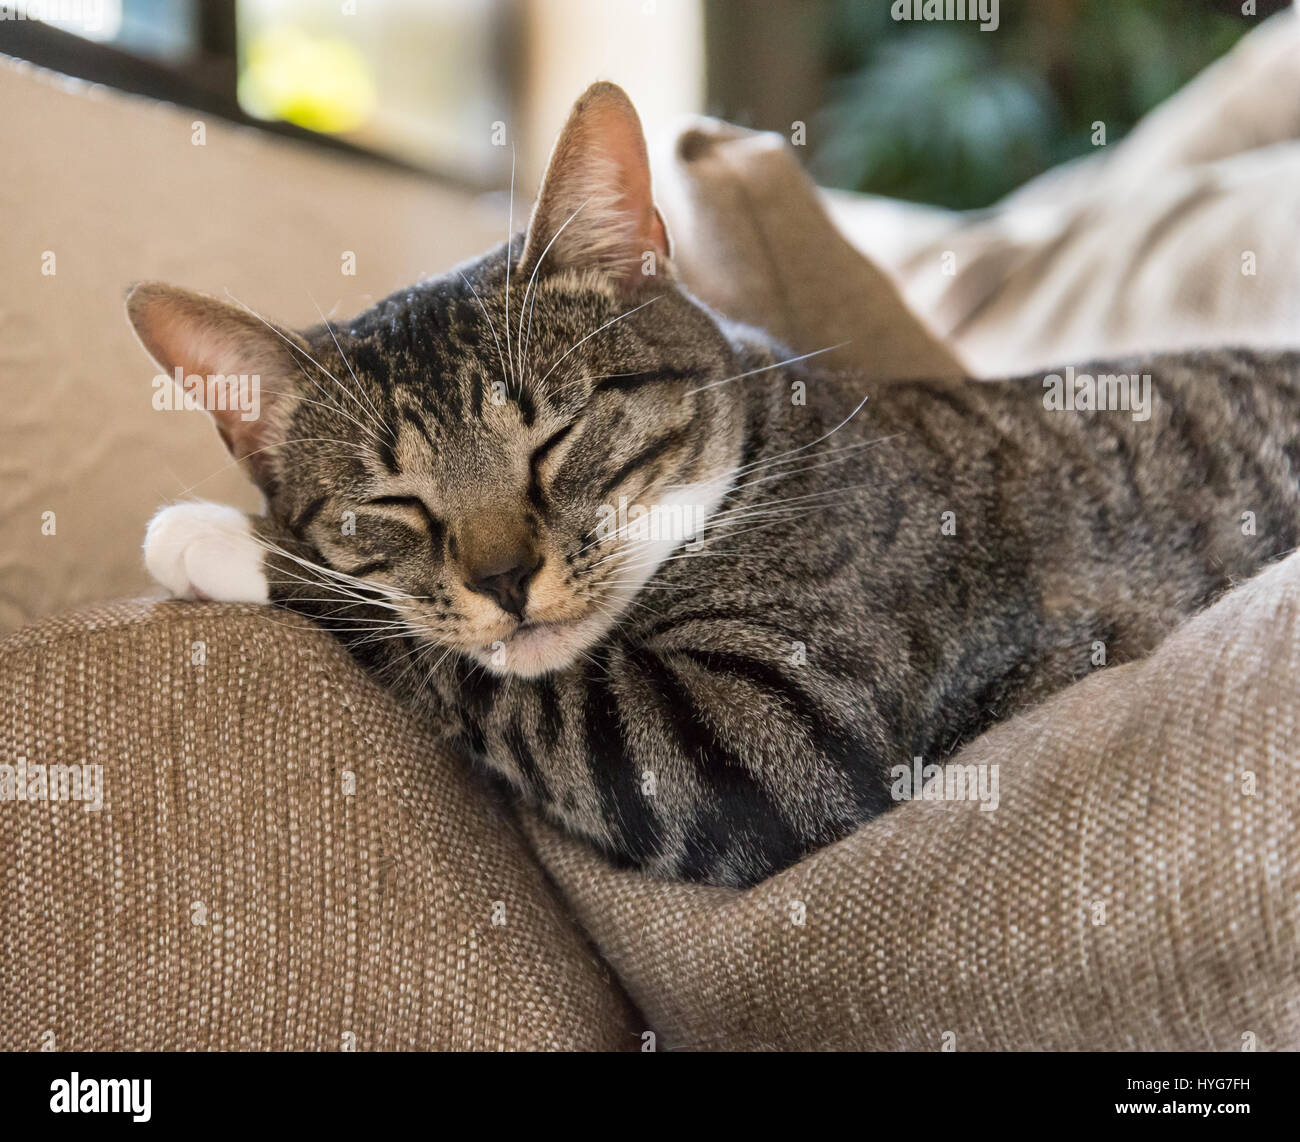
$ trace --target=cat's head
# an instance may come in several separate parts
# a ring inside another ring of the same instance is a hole
[[[727,386],[710,385],[736,372],[730,345],[708,313],[675,284],[665,225],[653,203],[645,144],[635,111],[621,88],[599,83],[582,95],[555,146],[526,235],[444,275],[395,294],[348,322],[294,333],[230,303],[161,284],[138,285],[128,294],[128,315],[144,346],[168,376],[203,379],[202,399],[230,450],[266,494],[269,512],[338,576],[309,575],[339,594],[376,592],[394,617],[425,641],[456,649],[496,672],[533,676],[568,665],[607,633],[663,560],[697,532],[724,494],[737,461],[742,416]]]

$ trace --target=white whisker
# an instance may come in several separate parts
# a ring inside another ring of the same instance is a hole
[[[488,324],[496,346],[501,370],[502,384],[508,386],[505,361],[493,322],[481,298],[476,289],[463,272],[460,273],[461,278],[471,290]]]
[[[369,396],[352,367],[331,324],[309,292],[309,297],[321,318],[322,322],[329,333],[344,364],[352,378],[360,395],[365,398],[365,402],[369,409],[372,423],[376,428],[391,431],[384,421],[382,415]],[[360,400],[354,397],[358,407],[362,407]]]
[[[662,295],[656,295],[645,302],[611,320],[587,335],[574,345],[555,362],[544,376],[539,384],[544,384],[554,370],[572,353],[587,341],[609,327],[644,308],[653,302],[658,300]]]
[[[706,384],[697,388],[690,390],[684,395],[689,396],[724,384],[805,360],[834,350],[849,344],[848,340],[838,344],[790,358],[779,362],[750,370],[739,374]]]

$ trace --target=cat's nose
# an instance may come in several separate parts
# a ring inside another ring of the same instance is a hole
[[[466,580],[466,586],[469,590],[493,599],[503,610],[521,620],[527,603],[529,582],[539,567],[542,560],[536,554],[530,553],[510,561],[504,566],[498,564],[474,569]]]

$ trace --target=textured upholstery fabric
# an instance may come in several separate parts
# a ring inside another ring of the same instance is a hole
[[[961,377],[965,372],[953,354],[905,303],[897,287],[881,269],[857,252],[834,226],[821,205],[816,189],[780,136],[755,132],[703,117],[684,129],[656,163],[656,192],[672,236],[674,257],[686,285],[706,302],[735,320],[757,325],[800,352],[820,352],[838,345],[823,361],[873,379],[925,376]]]
[[[640,1024],[601,965],[557,908],[511,825],[476,782],[359,673],[330,639],[287,616],[212,605],[128,603],[45,621],[0,643],[3,760],[104,763],[106,808],[0,802],[1,901],[0,1048],[36,1047],[49,1032],[60,1047],[339,1048],[350,1030],[358,1047],[636,1047]],[[545,863],[581,922],[668,1048],[937,1048],[951,1031],[959,1049],[1239,1048],[1248,1033],[1264,1048],[1300,1048],[1300,967],[1296,952],[1300,875],[1300,556],[1290,557],[1191,622],[1143,663],[1104,669],[1029,715],[992,730],[962,753],[962,764],[999,764],[1000,806],[914,801],[746,893],[652,882],[608,867],[580,845],[530,824]],[[506,924],[491,924],[493,902],[504,902]]]
[[[534,826],[541,854],[599,947],[669,1048],[842,1048],[939,1050],[950,1031],[957,1049],[1240,1050],[1249,1034],[1260,1049],[1300,1049],[1300,555],[1293,554],[1188,623],[1145,661],[1099,671],[1029,714],[993,729],[961,752],[958,763],[999,765],[999,807],[989,813],[970,801],[911,801],[784,873],[748,891],[666,884],[607,869],[589,852],[549,828]]]
[[[124,603],[47,619],[0,642],[0,763],[103,764],[107,807],[0,801],[0,1048],[628,1048],[638,1047],[643,1027],[608,963],[668,1048],[938,1048],[949,1031],[957,1048],[1239,1048],[1248,1033],[1264,1048],[1300,1047],[1296,866],[1300,787],[1297,686],[1300,562],[1293,556],[1178,632],[1147,662],[1106,670],[967,747],[962,762],[999,764],[1001,805],[994,813],[954,802],[912,802],[749,893],[653,883],[606,867],[585,849],[534,823],[528,828],[566,902],[559,902],[507,814],[324,635],[284,614],[210,605]],[[952,355],[900,304],[897,289],[831,228],[812,188],[774,139],[700,122],[674,153],[661,186],[688,285],[733,316],[768,325],[802,352],[851,339],[839,356],[887,377],[950,371]],[[85,570],[101,537],[62,514],[57,538],[36,535],[43,500],[20,469],[11,506],[21,559],[7,574],[0,623],[57,607],[135,576],[140,512],[99,511],[95,526],[117,535],[107,582]],[[989,345],[1024,354],[1024,338],[1066,330],[1071,312],[1140,316],[1151,308],[1115,308],[1105,281],[1074,266],[1056,289],[981,312]],[[1246,230],[1280,233],[1289,204],[1265,204],[1282,151],[1252,157],[1239,190],[1192,201],[1224,218],[1234,274]],[[1235,313],[1281,324],[1288,297],[1268,282],[1196,311],[1204,337],[1224,341]],[[1096,215],[1116,250],[1131,256],[1153,230],[1170,241],[1205,216],[1178,209],[1174,226],[1124,208]],[[60,495],[94,505],[102,471],[77,457]],[[954,219],[909,209],[903,227],[939,249]],[[1295,275],[1294,244],[1258,243],[1262,274]],[[1165,274],[1171,297],[1188,296],[1204,278]],[[1178,207],[1182,175],[1147,197]],[[974,268],[996,281],[1004,244]],[[1032,246],[1045,268],[1061,246]],[[1172,246],[1143,254],[1152,272]],[[1102,324],[1094,352],[1112,350]]]
[[[103,764],[104,807],[90,812],[82,802],[0,801],[0,1050],[73,1049],[635,1049],[641,1028],[620,990],[557,905],[516,829],[459,761],[446,754],[324,634],[293,616],[246,607],[136,602],[69,614],[26,628],[0,645],[0,763]]]

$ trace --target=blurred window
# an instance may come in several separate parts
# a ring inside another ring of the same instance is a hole
[[[245,111],[258,118],[282,120],[345,139],[367,149],[393,155],[418,166],[458,171],[478,182],[499,181],[503,168],[508,176],[508,150],[492,142],[492,123],[506,120],[509,100],[505,63],[509,26],[507,4],[497,0],[378,0],[325,4],[308,0],[238,0],[238,100]]]
[[[498,186],[510,176],[510,150],[494,139],[493,124],[508,121],[515,95],[512,65],[515,4],[508,0],[186,0],[25,0],[0,7],[0,50],[73,75],[301,136],[311,133],[343,146],[474,184]]]

